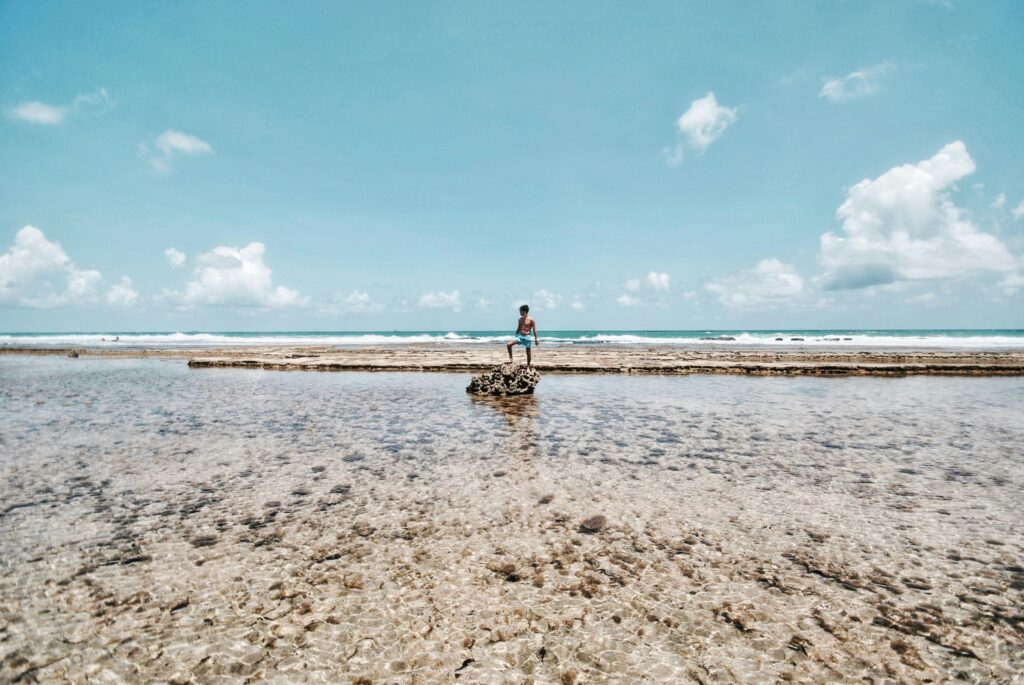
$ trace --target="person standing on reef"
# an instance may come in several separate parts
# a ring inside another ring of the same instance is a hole
[[[514,340],[508,342],[507,346],[510,362],[514,361],[512,349],[514,345],[518,344],[523,345],[526,351],[528,368],[532,368],[532,362],[531,349],[534,344],[539,345],[539,339],[537,335],[537,329],[535,320],[528,316],[529,310],[528,305],[524,304],[519,308],[520,314]],[[529,338],[532,332],[533,339]]]

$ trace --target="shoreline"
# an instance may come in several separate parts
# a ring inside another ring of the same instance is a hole
[[[598,348],[543,346],[536,350],[534,365],[541,373],[578,375],[597,374],[676,375],[692,374],[854,376],[896,376],[919,375],[961,376],[1024,376],[1024,351],[899,349],[824,349],[692,348],[677,346],[624,345]],[[232,368],[288,371],[453,372],[478,372],[504,362],[508,358],[501,346],[473,346],[425,344],[347,347],[321,346],[251,346],[223,348],[168,349],[139,347],[118,349],[72,348],[0,347],[0,355],[66,356],[127,359],[135,358],[186,359],[190,368]],[[525,352],[516,349],[516,362],[525,362]]]

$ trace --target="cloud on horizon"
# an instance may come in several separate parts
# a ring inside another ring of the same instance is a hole
[[[704,287],[716,296],[723,306],[742,309],[768,308],[791,302],[804,292],[804,281],[795,268],[774,258],[760,260],[753,268],[741,270],[727,276],[707,282]]]
[[[280,308],[307,305],[310,300],[294,289],[273,285],[271,269],[264,264],[263,259],[266,249],[261,242],[253,242],[243,248],[219,246],[196,257],[197,266],[193,272],[193,278],[186,283],[183,291],[165,291],[159,299],[182,307],[211,306]]]
[[[78,304],[98,303],[102,276],[98,270],[79,268],[69,257],[58,242],[48,240],[42,230],[27,224],[16,234],[14,243],[5,254],[0,255],[0,306],[31,308],[50,308]],[[132,290],[130,279],[123,277],[121,283],[113,286],[114,295],[108,294],[107,302],[129,307],[137,301],[139,295]]]
[[[355,289],[347,295],[338,295],[324,308],[333,313],[364,313],[377,312],[384,309],[384,305],[374,301],[371,295],[366,292]]]
[[[139,300],[139,294],[133,287],[132,280],[126,276],[122,276],[120,282],[111,286],[106,295],[106,303],[110,306],[114,307],[127,308],[134,306]]]
[[[954,203],[951,193],[956,182],[974,173],[976,166],[963,142],[954,140],[925,161],[893,167],[875,179],[866,179],[853,186],[835,214],[842,221],[841,234],[828,233],[821,235],[818,259],[824,271],[819,278],[824,290],[853,290],[905,281],[921,281],[956,278],[984,272],[1007,273],[1018,267],[1018,261],[999,238],[983,231],[971,221],[968,213]]]
[[[450,309],[454,312],[461,312],[462,304],[459,290],[454,290],[448,293],[442,292],[434,292],[421,295],[418,300],[418,306],[425,308]]]
[[[625,292],[615,299],[616,303],[626,307],[637,307],[645,305],[645,300],[638,296],[643,288],[649,296],[653,294],[656,298],[655,305],[664,306],[668,303],[665,298],[670,288],[670,274],[663,272],[650,271],[644,279],[636,278],[628,278],[623,285]]]

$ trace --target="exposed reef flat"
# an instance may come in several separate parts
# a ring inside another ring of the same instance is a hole
[[[811,349],[694,348],[666,346],[542,346],[535,354],[534,366],[542,373],[582,374],[597,373],[672,375],[703,373],[750,375],[881,376],[934,375],[981,376],[1024,376],[1024,351]],[[505,360],[502,346],[412,344],[339,348],[332,346],[291,346],[178,349],[171,350],[138,348],[108,349],[53,349],[0,347],[0,354],[47,354],[118,358],[185,358],[192,368],[228,367],[276,370],[481,372]]]

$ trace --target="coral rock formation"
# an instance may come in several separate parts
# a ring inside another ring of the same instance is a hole
[[[533,368],[511,363],[505,363],[489,371],[474,377],[467,388],[467,392],[477,395],[502,396],[532,394],[540,379],[540,374]]]

